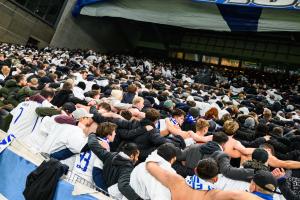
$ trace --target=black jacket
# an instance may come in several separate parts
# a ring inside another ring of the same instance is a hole
[[[98,142],[97,138],[95,134],[90,134],[88,140],[88,144],[90,148],[97,157],[104,163],[103,170],[103,177],[106,184],[109,187],[115,184],[118,184],[118,188],[119,190],[127,199],[132,200],[141,199],[135,192],[131,187],[129,184],[130,182],[130,175],[133,169],[134,169],[134,165],[131,160],[125,158],[118,153],[114,152],[109,152],[102,148]]]
[[[289,186],[286,179],[284,178],[280,178],[282,179],[278,179],[278,186],[283,196],[288,200],[300,200],[300,196],[294,193]]]
[[[132,102],[134,98],[136,95],[135,93],[131,93],[127,92],[128,93],[124,93],[123,98],[121,102],[121,103],[125,103],[132,104]]]
[[[80,104],[87,105],[87,102],[78,98],[74,96],[73,91],[69,90],[60,90],[54,97],[52,101],[50,102],[54,105],[58,107],[61,107],[64,103],[69,102],[71,102],[75,104],[79,103]]]
[[[144,161],[150,153],[156,149],[159,146],[163,144],[169,142],[173,142],[167,138],[161,136],[159,132],[159,130],[154,127],[152,131],[147,131],[144,127],[148,125],[153,126],[154,126],[152,122],[146,119],[144,119],[140,121],[132,121],[116,119],[112,121],[117,124],[118,127],[117,131],[117,135],[119,135],[121,140],[124,141],[129,141],[137,144],[138,148],[140,151],[139,161]],[[133,130],[136,129],[136,133],[130,132],[132,133],[128,134],[128,130]]]
[[[185,149],[182,153],[177,159],[180,161],[186,161],[186,166],[189,168],[194,169],[197,165],[200,159],[206,158],[213,154],[213,153],[217,151],[221,151],[221,149],[219,145],[215,142],[214,141],[210,141],[205,144],[199,145],[201,144],[196,144],[192,145]]]
[[[56,186],[60,178],[63,174],[67,172],[68,168],[68,166],[61,164],[58,160],[54,159],[51,159],[51,160],[47,162],[45,161],[36,169],[28,175],[26,182],[26,185],[25,189],[23,193],[26,200],[41,200],[39,199],[48,200],[52,200],[54,197]]]
[[[219,151],[218,151],[211,155],[212,159],[213,157],[217,162],[219,167],[220,173],[224,175],[226,177],[235,180],[250,182],[254,175],[254,169],[253,169],[238,168],[231,166],[229,157],[226,153]]]

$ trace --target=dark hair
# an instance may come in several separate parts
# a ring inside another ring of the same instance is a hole
[[[181,115],[185,116],[187,114],[181,109],[175,108],[172,113],[172,117],[177,116],[183,116]]]
[[[85,83],[81,81],[81,82],[78,83],[77,86],[78,87],[82,89],[83,90],[87,89],[86,88],[86,84]]]
[[[273,145],[272,145],[268,143],[263,143],[265,144],[262,144],[258,147],[263,149],[267,148],[271,149],[271,154],[274,155],[275,155],[275,151]]]
[[[280,137],[283,136],[284,131],[282,127],[274,127],[272,131],[272,135],[273,134]]]
[[[217,132],[213,134],[213,138],[212,141],[216,142],[221,145],[226,143],[229,139],[227,135],[225,133],[221,132]]]
[[[89,92],[91,93],[88,95],[92,98],[93,98],[97,95],[100,95],[100,92],[97,90],[93,90]]]
[[[201,178],[202,179],[207,180],[216,177],[218,175],[219,169],[217,162],[213,159],[211,158],[207,158],[209,159],[203,159],[199,161],[197,166],[196,168],[197,176]]]
[[[110,104],[106,103],[107,102],[103,102],[99,104],[99,109],[101,107],[102,108],[109,112],[111,111],[111,107]]]
[[[91,88],[91,90],[99,90],[100,88],[101,87],[97,84],[93,84]]]
[[[130,111],[126,110],[122,110],[120,113],[121,116],[127,120],[131,120],[132,116],[132,113]]]
[[[255,160],[264,164],[265,163],[267,162],[269,155],[268,157],[268,153],[265,149],[261,148],[257,148],[253,151],[252,156],[252,160]]]
[[[165,143],[158,147],[157,152],[157,154],[163,158],[167,161],[169,161],[173,158],[177,156],[176,155],[177,150],[174,144],[170,143]]]
[[[136,144],[134,143],[126,143],[126,144],[122,146],[121,151],[125,153],[125,154],[129,156],[138,154],[139,152],[139,150]]]
[[[145,118],[151,121],[152,122],[154,122],[160,119],[160,114],[158,110],[151,108],[150,108],[146,110],[146,114]]]
[[[23,78],[24,80],[25,76],[24,74],[17,74],[19,75],[15,75],[14,78],[18,84]]]
[[[137,90],[137,86],[134,84],[132,84],[128,86],[127,91],[130,93],[135,93]]]
[[[116,124],[109,122],[104,122],[99,124],[96,130],[96,135],[102,138],[109,136],[107,135],[112,135],[113,131],[116,130],[117,126]]]
[[[50,97],[51,98],[55,95],[55,91],[51,88],[43,88],[40,93],[40,95],[46,98]]]

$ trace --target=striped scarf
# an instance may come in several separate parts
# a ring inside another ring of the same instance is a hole
[[[185,178],[187,184],[192,188],[196,190],[205,190],[207,191],[215,189],[215,186],[212,184],[208,182],[203,180],[197,176],[195,175],[193,176],[187,176],[186,179]]]

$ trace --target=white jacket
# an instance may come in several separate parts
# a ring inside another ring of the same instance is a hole
[[[215,183],[215,185],[218,189],[223,190],[236,190],[249,191],[249,189],[250,183],[241,181],[237,181],[237,180],[230,179],[222,175],[220,175],[219,174],[217,183]],[[274,194],[273,197],[274,200],[284,200],[286,199],[282,196],[284,195]]]
[[[171,194],[169,190],[169,189],[164,186],[151,175],[150,175],[148,171],[146,170],[145,165],[147,162],[152,161],[156,162],[164,169],[171,172],[176,173],[169,162],[165,160],[157,154],[157,151],[153,151],[148,157],[146,161],[140,164],[136,167],[134,169],[131,174],[130,181],[130,185],[139,196],[144,199],[159,200],[170,200],[171,198]]]

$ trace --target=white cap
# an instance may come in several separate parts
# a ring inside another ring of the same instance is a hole
[[[82,118],[86,117],[90,118],[93,117],[93,114],[87,112],[85,109],[81,108],[77,108],[76,110],[72,112],[72,114],[74,118],[74,119],[78,120]]]

